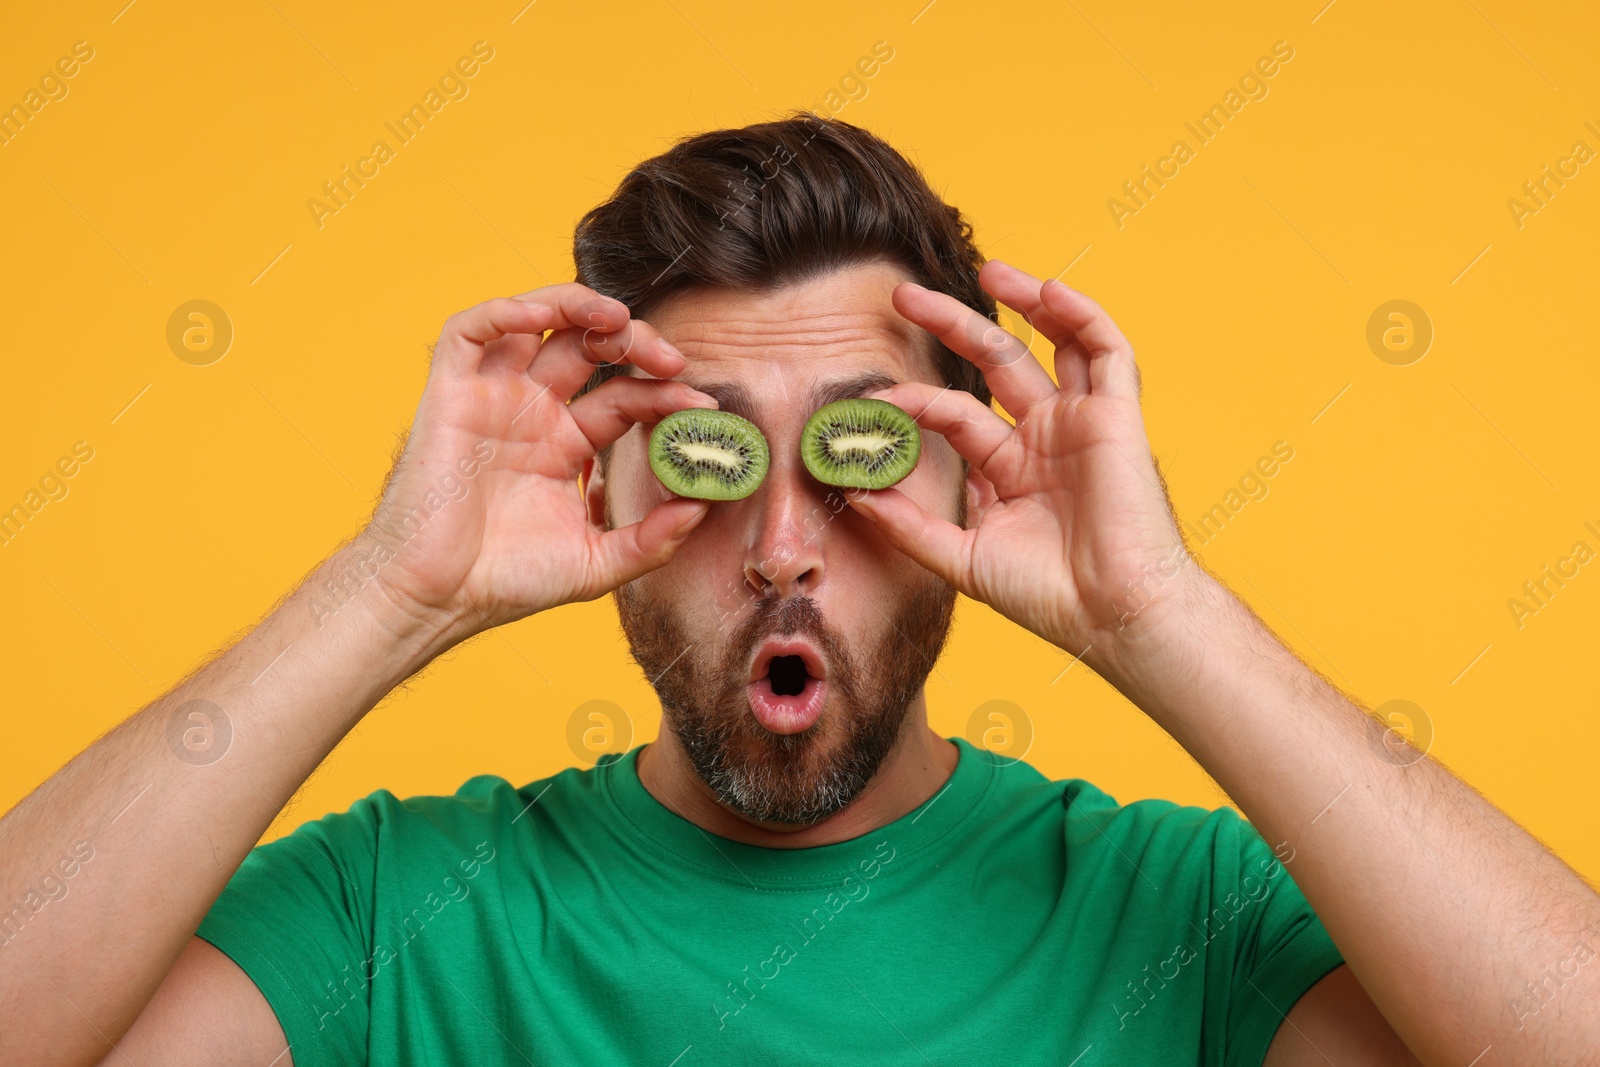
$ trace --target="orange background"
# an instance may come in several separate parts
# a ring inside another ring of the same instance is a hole
[[[0,508],[19,503],[79,440],[94,454],[0,551],[0,590],[7,614],[7,730],[0,751],[0,810],[251,623],[365,518],[425,379],[429,344],[450,312],[571,275],[570,227],[636,163],[684,134],[811,107],[872,128],[906,152],[975,223],[984,251],[1096,295],[1134,341],[1144,374],[1146,417],[1182,520],[1196,524],[1280,440],[1294,454],[1200,551],[1204,559],[1310,662],[1369,705],[1414,701],[1436,754],[1585,873],[1600,878],[1591,786],[1599,738],[1593,692],[1600,567],[1589,562],[1519,625],[1507,602],[1581,541],[1600,551],[1600,480],[1591,457],[1597,393],[1592,317],[1600,176],[1588,161],[1533,213],[1507,204],[1581,142],[1600,150],[1594,8],[1505,2],[1240,4],[1226,12],[1109,4],[816,3],[785,9],[701,0],[648,0],[609,8],[548,1],[353,10],[295,0],[233,6],[117,1],[12,12],[0,44],[0,104],[19,101],[81,40],[94,54],[0,149],[6,247],[0,282],[8,339]],[[363,722],[267,834],[273,837],[384,785],[399,794],[449,792],[480,771],[524,782],[576,762],[568,723],[590,700],[624,708],[637,741],[654,737],[659,715],[605,600],[533,617],[461,648]],[[1119,797],[1221,803],[1201,770],[1103,681],[981,606],[963,602],[950,648],[928,685],[934,728],[955,735],[987,701],[1009,701],[1034,733],[1028,760],[1053,777],[1084,776]],[[222,359],[196,367],[168,347],[168,317],[197,298],[220,306],[235,335]],[[494,54],[411,143],[397,147],[385,129],[481,39]],[[1186,130],[1281,41],[1294,51],[1209,144]],[[1413,301],[1433,328],[1427,353],[1369,348],[1368,318],[1395,299]],[[306,203],[383,138],[395,156],[320,229]],[[1139,206],[1122,189],[1183,139],[1193,156]],[[894,52],[869,78],[850,75],[880,40]]]

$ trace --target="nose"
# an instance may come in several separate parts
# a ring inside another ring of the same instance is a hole
[[[786,597],[811,594],[820,583],[824,573],[824,543],[829,525],[845,505],[842,495],[837,501],[803,469],[797,455],[780,463],[775,459],[760,489],[751,498],[754,527],[746,547],[744,577],[751,589],[760,595]]]

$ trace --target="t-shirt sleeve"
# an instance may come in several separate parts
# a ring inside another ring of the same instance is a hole
[[[1223,808],[1230,833],[1219,834],[1211,915],[1207,917],[1207,926],[1232,923],[1232,985],[1229,991],[1225,1063],[1230,1067],[1259,1067],[1284,1017],[1304,992],[1342,963],[1344,959],[1292,877],[1293,851],[1289,845],[1269,846],[1249,823]],[[1227,851],[1237,857],[1232,865],[1220,862]],[[1235,848],[1223,844],[1232,837]]]
[[[348,811],[304,824],[287,836],[252,849],[203,920],[196,934],[226,954],[250,977],[271,1005],[286,1035],[296,1067],[366,1064],[373,920],[375,904],[377,838],[382,802],[394,799],[381,790],[354,803]]]

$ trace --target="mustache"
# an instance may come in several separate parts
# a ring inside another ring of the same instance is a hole
[[[772,634],[787,636],[802,634],[813,636],[830,632],[822,612],[814,600],[807,596],[781,598],[765,598],[757,602],[756,609],[736,629],[733,636],[733,644],[740,644]]]
[[[792,636],[801,635],[811,638],[819,647],[830,666],[847,668],[851,659],[846,642],[829,624],[817,603],[807,595],[759,600],[753,612],[733,630],[727,646],[725,668],[730,673],[742,673],[755,647],[767,636]],[[839,673],[849,675],[847,669]]]

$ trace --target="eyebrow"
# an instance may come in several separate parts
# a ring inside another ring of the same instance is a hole
[[[828,379],[815,384],[811,390],[809,412],[838,400],[853,398],[898,384],[898,380],[881,371],[871,371],[845,378]],[[743,386],[728,382],[701,384],[686,382],[691,387],[716,399],[720,409],[753,420],[754,405],[750,394]]]
[[[812,411],[841,399],[854,398],[898,384],[896,379],[881,371],[871,371],[849,378],[828,380],[818,383],[813,387],[810,406]]]

